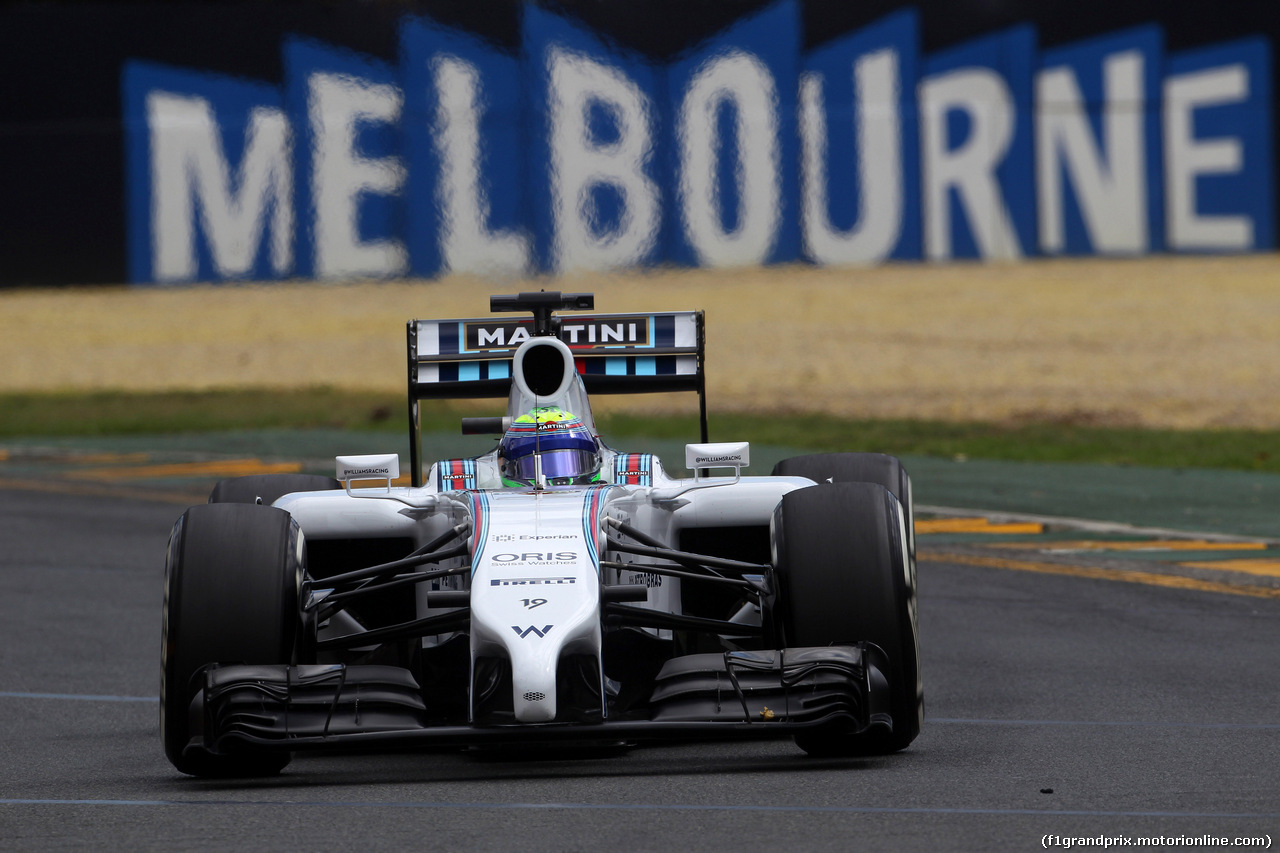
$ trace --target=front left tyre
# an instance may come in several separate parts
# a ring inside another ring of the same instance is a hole
[[[287,512],[268,506],[239,503],[193,505],[175,523],[169,542],[165,574],[161,667],[161,734],[166,756],[178,771],[195,776],[239,777],[277,774],[290,761],[289,753],[249,751],[216,755],[191,739],[199,733],[199,707],[193,716],[192,704],[202,688],[204,669],[210,664],[289,664],[293,661],[301,628],[299,600],[305,572],[303,537],[297,524]]]
[[[297,492],[331,490],[343,488],[337,479],[320,475],[300,474],[257,474],[223,480],[217,483],[210,494],[208,503],[241,503],[270,505],[284,495]]]
[[[772,472],[773,476],[802,476],[819,483],[861,482],[878,484],[886,489],[898,499],[906,514],[907,545],[913,573],[916,561],[916,544],[914,528],[914,505],[910,478],[900,459],[883,453],[861,452],[842,452],[836,453],[813,454],[785,459],[777,463]]]

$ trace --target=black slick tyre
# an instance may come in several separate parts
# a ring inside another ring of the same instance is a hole
[[[281,496],[295,492],[329,490],[342,488],[341,483],[333,478],[319,475],[299,474],[258,474],[223,480],[217,483],[210,494],[209,503],[241,503],[270,505]]]
[[[850,734],[847,727],[821,728],[796,736],[797,745],[814,756],[887,754],[905,748],[919,733],[924,714],[914,582],[905,551],[905,521],[901,504],[887,489],[872,483],[827,483],[787,493],[775,511],[772,529],[773,560],[779,589],[774,623],[778,626],[780,647],[851,645],[864,641],[877,645],[887,657],[892,733],[877,725],[860,734]]]
[[[916,549],[914,525],[914,507],[910,477],[899,459],[886,454],[863,452],[843,452],[807,455],[785,459],[777,463],[771,473],[776,476],[798,476],[810,479],[817,483],[866,482],[881,485],[897,498],[905,510],[908,551],[914,572]]]
[[[268,506],[228,503],[193,506],[179,518],[171,533],[165,571],[161,674],[161,734],[166,756],[178,771],[194,776],[237,777],[277,774],[290,760],[289,753],[261,752],[214,754],[199,747],[187,749],[200,724],[198,714],[193,727],[191,706],[203,683],[203,669],[210,663],[291,664],[299,631],[299,592],[305,571],[301,531],[288,513]]]

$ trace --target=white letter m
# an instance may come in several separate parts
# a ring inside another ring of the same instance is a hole
[[[260,106],[251,110],[246,126],[244,151],[237,173],[232,177],[211,105],[204,99],[153,90],[147,95],[146,104],[151,151],[152,274],[157,281],[193,280],[198,274],[195,234],[197,213],[217,276],[228,278],[250,275],[270,216],[270,264],[275,274],[283,275],[291,271],[293,235],[292,178],[287,120],[280,109]]]

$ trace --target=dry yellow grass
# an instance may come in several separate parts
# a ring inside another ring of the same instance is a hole
[[[683,270],[498,282],[466,278],[388,283],[239,285],[164,289],[98,288],[0,291],[0,390],[161,389],[250,386],[285,387],[319,384],[399,390],[404,386],[404,322],[411,317],[484,316],[489,294],[539,288],[594,291],[601,312],[701,308],[707,311],[709,396],[714,409],[817,410],[856,416],[978,420],[1061,419],[1177,427],[1229,426],[1280,427],[1280,255],[1229,258],[1165,257],[1140,260],[1052,260],[1009,265],[892,265],[866,269]],[[656,401],[639,397],[625,405],[652,406]]]

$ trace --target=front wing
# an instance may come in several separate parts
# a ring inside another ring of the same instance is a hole
[[[856,733],[875,727],[891,728],[885,654],[875,645],[840,646],[690,655],[670,659],[658,675],[644,718],[609,719],[592,723],[518,723],[480,726],[434,723],[411,672],[398,667],[363,665],[215,665],[204,671],[204,687],[191,706],[193,738],[187,748],[221,754],[251,749],[310,750],[525,743],[575,741],[709,740],[785,736],[818,726]]]

